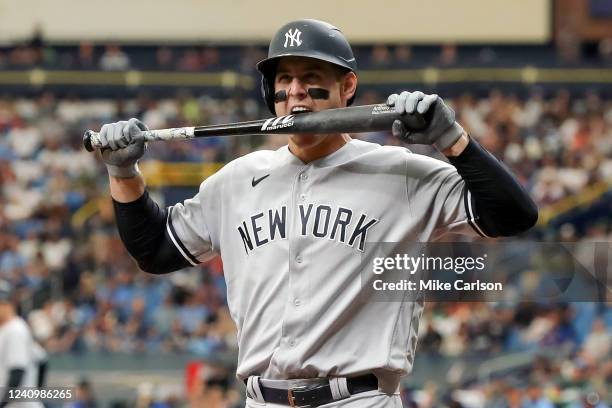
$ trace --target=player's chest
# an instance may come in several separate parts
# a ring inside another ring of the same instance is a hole
[[[368,237],[382,234],[387,228],[386,224],[398,219],[394,212],[400,213],[404,207],[398,200],[402,201],[401,189],[391,183],[385,184],[381,177],[371,177],[343,172],[318,172],[307,168],[292,174],[263,174],[255,176],[250,182],[251,186],[242,189],[241,198],[227,215],[232,226],[230,238],[233,242],[237,242],[249,253],[276,241],[285,240],[313,240],[328,243],[332,241],[362,251]]]

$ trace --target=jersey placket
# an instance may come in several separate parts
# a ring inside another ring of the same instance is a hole
[[[283,339],[287,354],[284,355],[284,361],[278,361],[282,365],[289,364],[293,361],[292,350],[298,345],[306,323],[305,304],[308,287],[305,280],[308,261],[305,252],[307,248],[307,238],[301,235],[300,205],[304,205],[308,200],[309,173],[312,167],[308,165],[300,169],[294,179],[291,200],[291,227],[289,231],[289,281],[283,320]]]

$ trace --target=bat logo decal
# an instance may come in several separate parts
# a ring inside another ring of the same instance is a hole
[[[270,118],[265,121],[261,128],[261,131],[270,131],[285,128],[292,127],[294,123],[293,118],[294,120],[294,115],[290,115],[286,116],[282,116],[277,118]]]

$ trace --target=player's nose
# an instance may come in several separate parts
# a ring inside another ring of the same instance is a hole
[[[288,94],[289,97],[293,96],[299,99],[302,99],[307,96],[307,89],[304,83],[298,78],[294,78],[291,82],[289,87]]]

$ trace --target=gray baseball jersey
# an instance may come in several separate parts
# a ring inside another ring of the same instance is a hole
[[[218,253],[222,257],[227,285],[229,309],[238,329],[239,357],[237,375],[243,379],[251,375],[274,379],[346,376],[371,371],[397,379],[411,370],[416,345],[418,324],[423,306],[421,302],[363,302],[360,272],[364,256],[381,250],[375,243],[409,241],[428,242],[448,232],[476,233],[471,214],[469,192],[454,167],[442,161],[411,153],[405,149],[353,140],[328,156],[305,165],[285,147],[275,151],[258,151],[234,160],[202,183],[197,196],[170,208],[167,229],[174,243],[186,259],[194,265]]]
[[[40,354],[40,348],[34,340],[27,324],[21,317],[15,317],[0,326],[0,387],[5,387],[7,383],[9,370],[13,368],[24,368],[25,374],[20,387],[37,387],[38,365]],[[39,402],[8,403],[8,407],[16,406],[26,408],[41,408],[43,405]]]

